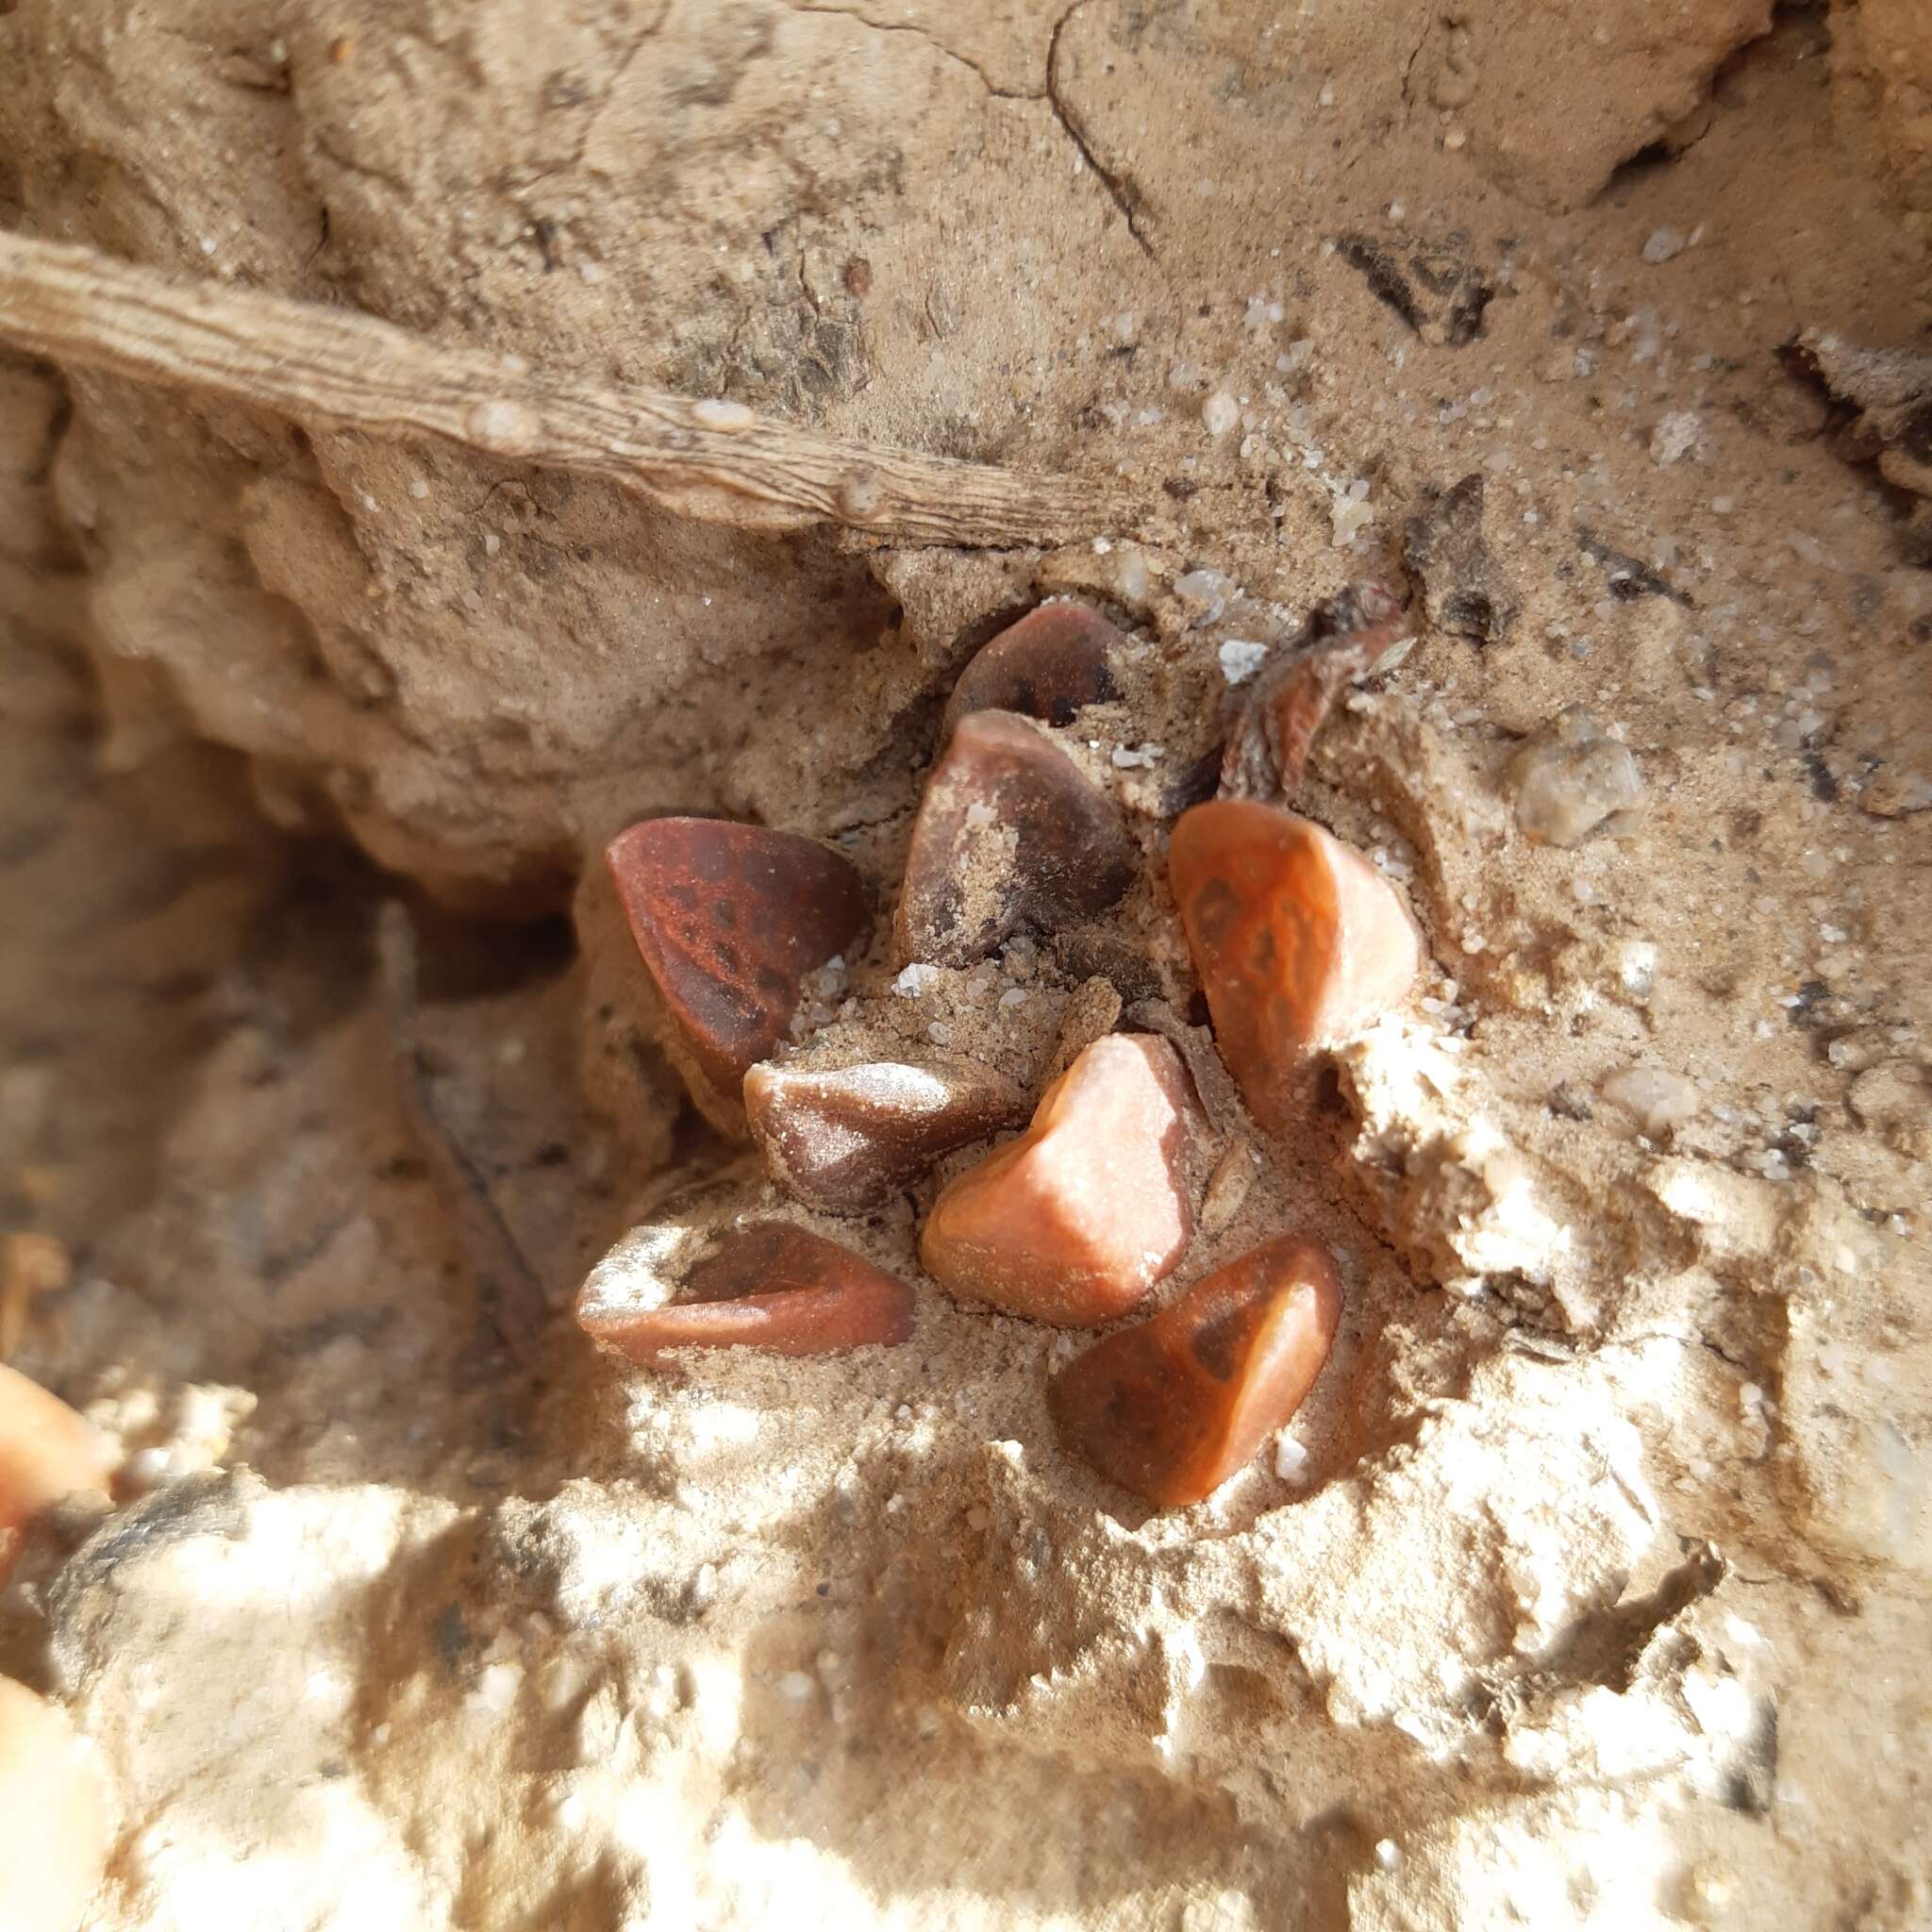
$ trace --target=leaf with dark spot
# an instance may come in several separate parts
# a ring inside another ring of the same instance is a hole
[[[610,843],[606,859],[666,1019],[665,1044],[707,1116],[726,1132],[743,1135],[741,1086],[748,1068],[770,1056],[786,1035],[806,975],[847,951],[866,923],[866,895],[857,869],[842,856],[803,836],[722,820],[663,817],[632,826]]]
[[[1085,605],[1063,602],[1042,605],[994,637],[974,655],[958,677],[942,720],[940,741],[944,744],[962,717],[980,710],[1000,710],[1034,717],[1058,726],[1067,725],[1086,708],[1119,696],[1112,667],[1114,653],[1125,641],[1118,628]]]

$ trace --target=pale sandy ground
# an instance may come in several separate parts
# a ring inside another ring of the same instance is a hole
[[[1925,349],[1932,48],[1909,0],[1766,14],[1762,7],[1312,5],[479,6],[23,2],[0,20],[0,220],[170,267],[360,306],[433,335],[989,461],[1120,471],[1161,506],[1141,538],[968,556],[686,525],[587,483],[0,363],[0,1226],[56,1236],[75,1264],[13,1357],[124,1440],[125,1507],[52,1526],[0,1603],[0,1666],[60,1698],[96,1744],[118,1824],[99,1926],[249,1926],[1908,1927],[1931,1923],[1932,1355],[1924,1224],[1932,598],[1908,451],[1887,461],[1779,352],[1807,327],[1872,348]],[[1335,1244],[1350,1297],[1337,1355],[1291,1440],[1195,1510],[1150,1519],[1059,1452],[1042,1401],[1052,1332],[956,1307],[911,1261],[920,1197],[839,1231],[919,1285],[914,1342],[826,1362],[715,1360],[655,1379],[597,1357],[560,1310],[668,1165],[720,1161],[640,1027],[635,957],[591,857],[642,810],[720,808],[843,841],[889,903],[944,691],[972,642],[1043,591],[1100,598],[1141,641],[1132,690],[1065,740],[1130,815],[1149,877],[1083,942],[894,994],[884,939],[853,966],[834,1038],[983,1053],[1037,1085],[1076,984],[1189,991],[1159,848],[1228,641],[1268,643],[1471,475],[1481,513],[1432,571],[1416,647],[1326,735],[1300,801],[1399,881],[1430,945],[1423,997],[1342,1056],[1322,1102],[1177,1278],[1291,1224]],[[480,1338],[475,1260],[403,1105],[369,934],[398,873],[415,883],[432,1099],[558,1313],[507,1361]],[[1630,748],[1644,790],[1632,820],[1571,850],[1524,840],[1512,760],[1576,702]]]

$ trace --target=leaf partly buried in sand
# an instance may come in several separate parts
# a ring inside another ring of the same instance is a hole
[[[1134,879],[1134,853],[1117,808],[1044,733],[1009,712],[978,711],[962,719],[926,786],[910,841],[895,929],[902,959],[963,966],[982,958],[1018,931],[1046,934],[1094,917],[1123,898]]]
[[[605,855],[632,931],[669,1023],[665,1043],[704,1112],[724,1130],[743,1136],[741,1085],[749,1067],[769,1057],[784,1039],[806,976],[850,947],[866,924],[866,896],[859,874],[844,857],[803,836],[722,820],[663,817],[635,824],[612,841]]]
[[[941,1156],[1025,1117],[1025,1101],[1015,1085],[992,1070],[965,1061],[920,1063],[876,1060],[842,1067],[801,1067],[789,1062],[755,1066],[744,1079],[744,1097],[750,1131],[774,1176],[798,1199],[824,1209],[847,1210],[878,1205],[923,1175]]]
[[[790,1223],[767,1220],[731,1232],[716,1251],[690,1269],[682,1283],[684,1298],[643,1307],[605,1298],[599,1273],[587,1283],[576,1308],[578,1323],[601,1345],[648,1366],[668,1349],[753,1347],[794,1357],[823,1354],[868,1344],[893,1344],[907,1341],[912,1330],[913,1294],[908,1286],[842,1245]]]
[[[1416,928],[1391,888],[1360,855],[1312,823],[1266,805],[1245,800],[1218,800],[1193,808],[1177,823],[1169,843],[1170,882],[1209,1007],[1218,1048],[1257,1121],[1274,1130],[1291,1114],[1294,1076],[1307,1050],[1342,1039],[1405,998],[1420,965]]]
[[[940,741],[944,744],[962,717],[982,710],[999,710],[1031,716],[1058,726],[1069,724],[1083,708],[1119,696],[1111,660],[1125,640],[1115,626],[1085,605],[1062,601],[1041,606],[994,637],[974,655],[958,677],[943,715]]]
[[[1108,1478],[1158,1505],[1174,1507],[1201,1500],[1250,1459],[1265,1439],[1293,1417],[1327,1359],[1339,1323],[1341,1294],[1332,1259],[1319,1243],[1284,1235],[1262,1243],[1192,1285],[1168,1307],[1146,1321],[1108,1336],[1061,1372],[1049,1386],[1049,1405],[1064,1444]]]

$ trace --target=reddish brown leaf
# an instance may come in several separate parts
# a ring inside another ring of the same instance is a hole
[[[944,744],[962,717],[984,709],[1025,714],[1057,725],[1066,725],[1086,707],[1109,700],[1119,695],[1111,665],[1115,651],[1124,642],[1121,631],[1088,607],[1074,602],[1042,605],[994,637],[976,653],[959,675],[942,719],[940,741]]]
[[[744,1080],[744,1097],[751,1133],[774,1175],[795,1196],[817,1207],[837,1210],[874,1206],[924,1174],[941,1155],[1024,1118],[1024,1101],[1014,1085],[993,1071],[964,1062],[926,1064],[877,1061],[839,1068],[814,1068],[776,1062],[755,1067]]]
[[[745,1346],[793,1356],[824,1354],[868,1344],[894,1344],[908,1340],[912,1330],[912,1290],[849,1249],[790,1223],[770,1220],[734,1231],[684,1278],[685,1299],[652,1307],[626,1308],[581,1296],[576,1312],[579,1323],[598,1343],[647,1366],[669,1349]]]
[[[1292,1417],[1325,1364],[1339,1323],[1341,1294],[1332,1259],[1319,1243],[1285,1235],[1257,1246],[1197,1282],[1157,1316],[1104,1339],[1058,1375],[1049,1387],[1049,1404],[1065,1445],[1110,1480],[1164,1507],[1198,1502],[1251,1459],[1265,1439]]]
[[[1043,733],[1006,711],[979,711],[962,720],[928,780],[911,839],[895,927],[900,955],[907,960],[965,965],[984,957],[1017,931],[1046,933],[1092,918],[1124,896],[1132,881],[1134,854],[1117,808]]]
[[[857,869],[841,855],[803,836],[722,820],[662,817],[633,825],[609,843],[606,859],[668,1023],[665,1043],[704,1111],[724,1130],[743,1135],[741,1084],[748,1068],[770,1056],[785,1037],[805,976],[850,947],[866,924],[866,894]]]
[[[1373,580],[1352,585],[1313,610],[1299,636],[1277,650],[1243,695],[1223,756],[1220,784],[1222,795],[1286,804],[1292,799],[1316,738],[1341,691],[1367,675],[1410,627],[1401,600],[1388,585]]]

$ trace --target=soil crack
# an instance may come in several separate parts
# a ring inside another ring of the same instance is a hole
[[[850,19],[874,31],[887,34],[908,33],[922,39],[947,58],[968,69],[977,77],[987,93],[993,98],[1030,101],[1046,98],[1045,91],[1016,90],[999,87],[977,62],[920,24],[912,22],[879,22],[857,8],[810,4],[810,0],[785,0],[790,10],[799,13],[827,15]]]
[[[1057,119],[1111,197],[1136,244],[1153,261],[1157,254],[1139,224],[1138,213],[1141,199],[1139,190],[1128,175],[1116,174],[1104,165],[1095,154],[1086,135],[1060,96],[1058,69],[1062,32],[1086,0],[1075,0],[1056,23],[1048,46],[1046,97]]]
[[[1048,39],[1043,87],[1037,90],[1005,88],[998,85],[975,60],[916,22],[876,22],[857,7],[812,4],[812,0],[786,0],[786,5],[795,13],[829,15],[849,19],[882,34],[908,33],[922,39],[948,59],[971,71],[991,99],[1045,103],[1089,168],[1100,181],[1118,210],[1132,239],[1151,261],[1157,254],[1141,225],[1141,195],[1130,176],[1108,167],[1098,157],[1086,131],[1061,96],[1058,70],[1059,51],[1063,31],[1087,0],[1075,0],[1057,19]]]

